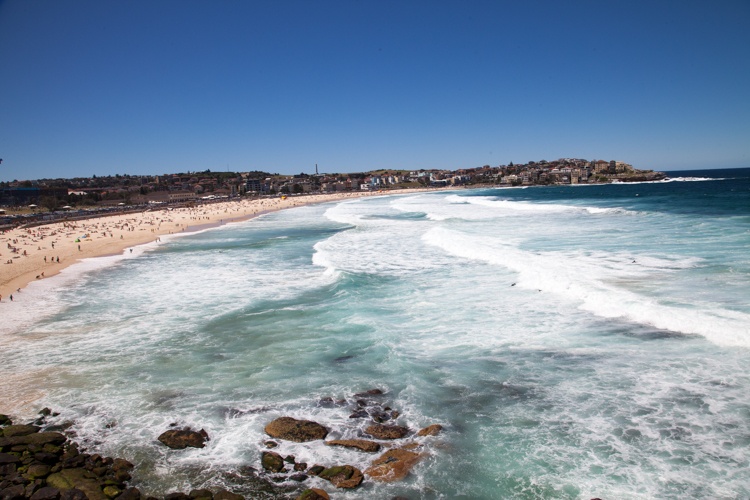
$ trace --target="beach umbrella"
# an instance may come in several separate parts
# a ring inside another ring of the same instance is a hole
[[[120,203],[117,205],[125,205],[125,203]]]
[[[70,206],[65,206],[61,208],[65,209],[69,209],[73,207]]]
[[[28,208],[35,208],[38,206],[34,204],[32,204],[28,206],[30,207]]]

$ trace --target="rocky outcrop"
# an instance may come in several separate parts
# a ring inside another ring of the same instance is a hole
[[[336,440],[326,441],[324,445],[331,446],[341,446],[351,448],[355,448],[367,452],[376,452],[380,450],[380,444],[372,441],[364,440],[358,440]]]
[[[24,436],[36,433],[40,431],[40,427],[32,425],[9,425],[3,429],[3,436],[7,438],[18,436]]]
[[[420,430],[417,435],[420,436],[434,436],[438,434],[442,431],[442,426],[438,424],[434,424]]]
[[[424,454],[401,449],[393,449],[388,451],[373,462],[371,467],[364,472],[374,480],[384,482],[393,482],[403,480],[414,465],[422,458]]]
[[[328,430],[324,427],[316,422],[305,420],[299,420],[289,417],[280,417],[268,424],[265,428],[265,432],[272,437],[297,442],[304,442],[323,439],[327,436]]]
[[[358,469],[349,465],[343,465],[345,466],[340,466],[328,468],[318,474],[318,477],[329,481],[338,488],[343,488],[348,489],[355,488],[360,485],[363,479],[363,473]]]
[[[158,438],[159,441],[170,448],[175,449],[184,449],[188,447],[201,448],[205,447],[205,442],[208,438],[208,435],[205,430],[201,429],[201,431],[196,432],[188,428],[181,430],[169,430],[161,434]]]
[[[409,431],[407,427],[375,424],[368,427],[364,432],[378,439],[387,440],[399,439],[404,437]]]

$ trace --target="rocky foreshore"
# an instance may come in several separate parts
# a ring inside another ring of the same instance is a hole
[[[365,481],[392,482],[403,480],[414,466],[427,455],[425,438],[439,434],[443,427],[435,424],[416,432],[406,427],[393,424],[400,414],[383,403],[384,394],[379,388],[353,395],[353,400],[326,398],[318,402],[318,406],[350,412],[349,419],[357,423],[357,438],[325,440],[330,433],[342,434],[342,429],[330,429],[314,421],[283,417],[269,421],[264,430],[271,439],[261,443],[266,449],[260,456],[261,470],[245,467],[240,475],[250,481],[263,484],[263,493],[249,498],[267,498],[313,500],[329,498],[329,494],[322,488],[319,480],[309,481],[314,477],[324,480],[340,492],[360,487]],[[0,500],[245,500],[245,496],[225,490],[195,489],[189,492],[171,492],[159,497],[145,495],[129,484],[134,465],[127,460],[87,453],[68,437],[53,426],[43,427],[50,410],[45,408],[38,419],[31,424],[15,424],[5,414],[0,416]],[[354,465],[345,463],[313,464],[298,462],[294,456],[281,454],[270,450],[283,448],[283,441],[299,443],[319,441],[333,449],[344,448],[360,453],[371,465],[363,471]],[[202,448],[210,438],[206,430],[195,431],[189,428],[164,430],[157,440],[171,449]],[[316,483],[305,488],[307,481]]]

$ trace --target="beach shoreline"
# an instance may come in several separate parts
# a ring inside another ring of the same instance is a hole
[[[395,191],[331,193],[277,198],[229,200],[192,207],[164,208],[158,210],[119,214],[82,220],[57,222],[28,228],[15,228],[2,234],[2,246],[0,250],[0,303],[9,302],[11,296],[21,291],[30,283],[57,275],[64,269],[84,259],[124,254],[130,248],[160,240],[162,236],[200,231],[227,224],[237,223],[280,210],[366,197],[395,195],[438,191],[456,188],[411,188]]]

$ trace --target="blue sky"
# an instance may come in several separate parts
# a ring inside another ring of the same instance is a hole
[[[263,170],[282,173],[313,172],[316,162],[322,172],[360,171],[381,168],[464,168],[570,157],[627,161],[636,167],[661,170],[750,167],[750,1],[678,2],[322,1],[65,1],[11,0],[0,4],[0,180],[205,170]]]

